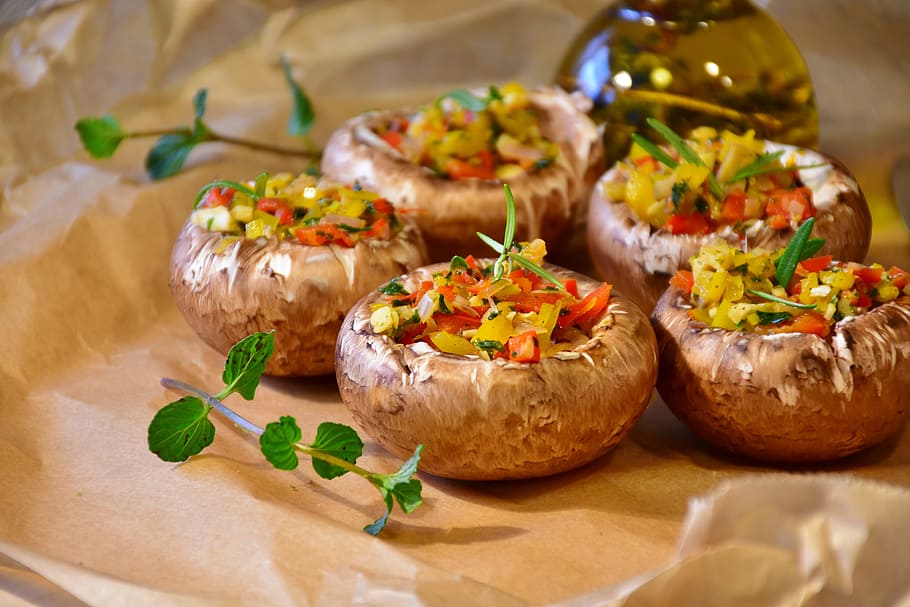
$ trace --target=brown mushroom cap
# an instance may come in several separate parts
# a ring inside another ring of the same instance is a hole
[[[646,316],[627,299],[615,292],[592,332],[592,339],[561,358],[545,358],[537,363],[519,363],[443,354],[424,344],[401,346],[386,336],[374,334],[370,326],[370,305],[378,298],[371,294],[359,302],[345,318],[337,344],[336,376],[343,400],[366,433],[390,452],[404,459],[421,443],[426,445],[420,469],[441,476],[460,479],[487,480],[539,477],[565,471],[592,461],[620,442],[642,413],[651,397],[657,373],[656,339]],[[600,283],[551,265],[549,269],[560,278],[576,277],[582,296]],[[438,264],[417,270],[404,280],[428,280],[434,272],[448,270],[448,264]]]
[[[374,129],[386,126],[394,120],[410,117],[416,108],[369,112],[353,118],[332,134],[324,150],[321,168],[326,177],[343,182],[359,181],[365,188],[397,201],[398,208],[415,210],[414,217],[426,240],[432,261],[448,261],[455,254],[486,255],[489,250],[474,236],[478,230],[492,235],[503,233],[506,219],[502,181],[474,179],[450,180],[410,162],[375,134]],[[559,146],[561,158],[546,168],[508,180],[516,201],[516,240],[530,240],[539,237],[554,245],[563,240],[577,215],[584,210],[593,185],[606,166],[602,138],[598,129],[585,113],[591,102],[586,98],[570,95],[558,89],[529,90],[532,105],[540,112],[542,135]]]
[[[689,259],[704,245],[719,238],[742,247],[739,235],[729,229],[706,235],[674,235],[663,229],[654,229],[639,217],[624,201],[611,199],[602,187],[615,177],[616,166],[602,176],[592,193],[588,216],[588,245],[591,258],[598,272],[616,285],[648,314],[667,287],[669,278],[679,269],[690,269]],[[827,241],[818,255],[831,255],[836,259],[863,262],[871,240],[871,215],[864,196],[855,179],[841,163],[830,157],[811,151],[766,141],[766,152],[785,150],[800,154],[800,164],[830,163],[825,167],[801,170],[800,177],[812,191],[817,210],[812,236],[823,238]],[[793,236],[793,230],[776,231],[763,223],[746,233],[748,246],[773,250],[785,246]]]
[[[284,376],[306,376],[330,373],[333,369],[335,341],[344,315],[358,299],[394,276],[425,263],[426,254],[422,240],[414,227],[408,225],[391,240],[361,239],[351,248],[332,245],[308,246],[289,240],[265,239],[253,240],[242,238],[224,247],[224,234],[206,230],[187,221],[177,239],[172,252],[170,276],[171,289],[177,305],[190,325],[205,342],[225,355],[236,342],[254,332],[275,330],[275,350],[266,368],[266,374]]]
[[[729,451],[765,461],[784,463],[814,462],[839,458],[879,443],[900,430],[910,413],[910,297],[904,296],[859,315],[836,322],[828,339],[809,334],[791,333],[767,335],[713,328],[689,320],[685,292],[671,286],[658,302],[652,316],[660,347],[660,371],[657,391],[675,415],[704,440]]]

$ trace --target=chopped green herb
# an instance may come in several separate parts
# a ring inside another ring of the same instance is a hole
[[[503,350],[504,346],[501,342],[494,340],[480,340],[472,342],[478,349],[486,351],[493,351],[498,352]]]
[[[755,311],[759,318],[759,325],[777,324],[792,318],[792,314],[787,312],[775,312]]]
[[[755,296],[766,300],[801,309],[814,309],[817,307],[813,304],[804,304],[776,296],[772,294],[750,289],[746,291]]]
[[[671,191],[671,199],[673,204],[674,212],[678,213],[680,209],[680,205],[685,195],[689,188],[687,182],[681,181],[673,184]]]
[[[378,291],[387,295],[408,295],[410,294],[399,281],[399,279],[393,279],[388,283],[378,288]]]

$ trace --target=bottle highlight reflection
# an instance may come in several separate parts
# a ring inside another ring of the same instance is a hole
[[[752,128],[759,137],[809,147],[818,145],[818,125],[814,94],[808,70],[797,48],[774,19],[747,0],[618,0],[596,15],[573,42],[557,74],[557,83],[569,91],[581,90],[596,103],[591,117],[607,124],[605,137],[611,162],[625,154],[633,131],[646,130],[645,119],[653,115],[684,135],[694,126],[707,125],[741,132]]]

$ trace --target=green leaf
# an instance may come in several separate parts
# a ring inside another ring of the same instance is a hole
[[[207,89],[202,89],[198,90],[193,99],[194,115],[195,122],[201,121],[206,111]]]
[[[268,361],[274,350],[274,332],[265,333],[261,332],[250,335],[233,346],[228,355],[222,377],[226,387],[219,395],[220,399],[235,391],[247,400],[252,400]]]
[[[779,150],[775,152],[766,154],[761,154],[752,162],[742,167],[732,176],[725,183],[731,183],[742,180],[755,175],[768,168],[767,166],[782,156],[785,150]]]
[[[291,470],[297,467],[299,460],[295,450],[295,444],[301,440],[302,433],[294,418],[289,416],[282,416],[278,422],[268,423],[260,437],[260,448],[267,460],[276,468],[284,470]]]
[[[805,248],[814,224],[814,218],[810,217],[799,228],[794,235],[776,264],[775,278],[778,284],[787,288],[798,263],[802,260]]]
[[[450,98],[463,108],[468,110],[477,112],[485,110],[488,104],[488,100],[482,99],[478,97],[469,91],[464,89],[455,89],[444,94],[437,98],[436,103],[438,108],[444,99]]]
[[[537,264],[523,257],[519,254],[511,251],[508,256],[519,265],[545,279],[549,281],[561,291],[565,291],[565,287],[561,281],[552,274]],[[492,248],[497,252],[503,251],[503,245],[487,235],[478,231],[476,235],[486,244]]]
[[[469,267],[464,257],[457,255],[452,257],[450,264],[450,271],[454,272],[455,271],[460,270],[465,271],[469,269]]]
[[[393,279],[388,283],[378,288],[378,291],[387,295],[408,295],[410,294],[399,281],[398,279]]]
[[[385,526],[393,508],[393,497],[399,504],[403,512],[410,513],[422,504],[422,484],[419,479],[412,478],[417,471],[419,462],[425,445],[419,444],[411,456],[395,473],[383,475],[379,474],[373,475],[371,481],[379,489],[386,507],[386,513],[371,524],[364,527],[364,530],[372,535],[377,535]]]
[[[262,197],[265,195],[265,191],[269,176],[269,172],[261,172],[257,177],[255,181],[255,186],[254,190],[257,197]]]
[[[788,312],[767,312],[758,310],[756,313],[759,319],[759,325],[776,324],[788,320],[792,318],[792,314]]]
[[[172,176],[181,170],[189,154],[199,141],[189,129],[183,129],[176,132],[164,135],[159,138],[146,156],[145,165],[146,170],[152,179],[157,180]]]
[[[503,184],[505,194],[507,209],[504,237],[500,254],[494,265],[493,276],[495,281],[501,279],[504,272],[503,263],[508,256],[513,245],[515,229],[515,204],[513,195],[508,184]]]
[[[748,289],[747,292],[757,297],[774,302],[800,309],[815,309],[817,305],[811,304],[804,304],[776,296],[772,294],[750,289]]]
[[[93,158],[110,158],[114,153],[125,136],[117,120],[112,115],[106,115],[100,118],[85,118],[78,120],[75,126],[84,147]]]
[[[637,133],[633,133],[631,137],[635,143],[636,143],[649,154],[664,165],[672,169],[677,167],[679,163],[662,149],[654,143]]]
[[[659,133],[674,147],[681,157],[690,163],[700,167],[706,167],[701,158],[688,144],[684,139],[673,131],[670,127],[653,117],[646,118],[646,123]],[[709,186],[715,197],[721,200],[724,198],[723,192],[713,172],[709,171],[708,176]]]
[[[803,249],[799,262],[812,257],[819,252],[826,242],[824,238],[810,238],[806,243]]]
[[[286,81],[291,90],[293,105],[293,110],[288,123],[287,129],[288,133],[297,136],[304,136],[310,131],[315,119],[315,112],[309,99],[301,88],[295,81],[292,74],[291,68],[286,58],[282,56],[281,63]]]
[[[318,426],[315,440],[310,446],[348,462],[354,464],[362,454],[363,443],[355,431],[347,425],[330,422],[323,422]],[[313,469],[323,478],[332,479],[345,474],[347,470],[319,459],[315,455],[312,460]]]
[[[193,396],[188,396],[167,405],[157,412],[148,427],[148,448],[164,461],[181,462],[198,453],[211,444],[214,438],[215,428],[208,418],[208,414],[211,408],[200,399]]]

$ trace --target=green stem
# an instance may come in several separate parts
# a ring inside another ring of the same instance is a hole
[[[191,385],[181,381],[169,378],[163,378],[159,383],[166,388],[177,389],[201,398],[205,403],[219,412],[240,428],[258,437],[263,434],[264,429],[243,417],[222,403],[221,399],[225,398],[231,393],[229,388],[214,396]],[[359,475],[371,481],[376,474],[349,462],[306,444],[295,442],[294,447],[315,459],[319,459],[328,463]]]
[[[238,138],[222,134],[209,130],[205,142],[220,142],[244,147],[258,151],[263,151],[271,153],[316,159],[321,158],[321,152],[309,139],[305,139],[304,144],[307,149],[303,150],[282,147]],[[160,137],[165,135],[178,134],[186,131],[186,129],[162,129],[156,130],[139,131],[124,133],[122,138],[137,138]]]

